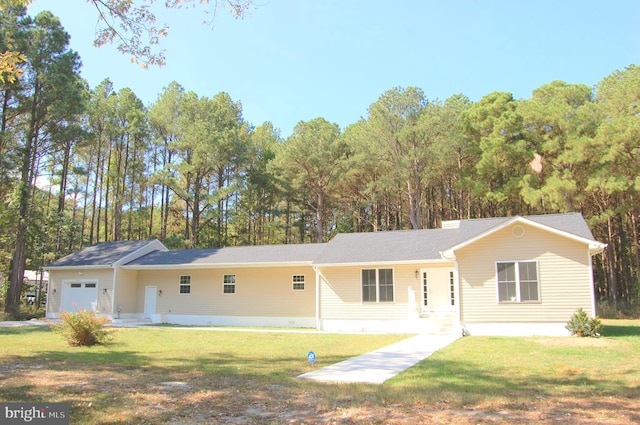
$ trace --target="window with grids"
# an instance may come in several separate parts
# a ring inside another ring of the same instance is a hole
[[[191,292],[191,276],[186,275],[182,275],[179,279],[179,293],[182,294],[190,294]]]
[[[223,293],[228,294],[232,294],[236,293],[236,275],[234,274],[225,274],[223,277]]]
[[[293,290],[296,291],[304,290],[305,288],[305,276],[303,275],[293,275]]]
[[[498,302],[540,302],[540,297],[538,271],[538,265],[536,261],[516,261],[512,262],[497,262]]]
[[[394,302],[393,269],[363,269],[361,277],[362,279],[362,302]]]

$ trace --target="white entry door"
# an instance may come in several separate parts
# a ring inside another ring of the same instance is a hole
[[[421,287],[422,303],[421,308],[423,313],[438,312],[447,312],[454,311],[455,306],[454,281],[454,273],[452,268],[444,267],[437,268],[421,269]]]
[[[144,319],[148,319],[152,317],[152,315],[156,313],[156,306],[157,286],[146,286],[145,289]]]

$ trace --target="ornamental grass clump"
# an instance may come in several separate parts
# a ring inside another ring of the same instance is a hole
[[[63,335],[70,345],[75,346],[92,346],[98,344],[104,344],[110,341],[112,337],[110,332],[104,328],[109,319],[97,317],[93,311],[87,310],[81,310],[77,312],[65,312],[61,314],[61,322],[53,326],[53,330]]]
[[[603,329],[603,325],[598,317],[590,318],[584,310],[581,307],[571,318],[565,327],[572,335],[576,335],[582,337],[599,337]]]

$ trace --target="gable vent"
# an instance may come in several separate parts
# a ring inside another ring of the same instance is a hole
[[[442,221],[442,229],[458,229],[460,226],[460,220],[451,220],[447,221]]]

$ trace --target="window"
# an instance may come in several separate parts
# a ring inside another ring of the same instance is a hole
[[[498,298],[500,302],[536,302],[540,301],[539,290],[538,271],[537,262],[533,261],[516,261],[514,262],[503,262],[497,263]]]
[[[394,302],[393,269],[362,269],[362,298],[363,302]]]
[[[191,290],[191,276],[185,275],[181,276],[180,275],[179,284],[179,293],[182,294],[190,294]]]
[[[228,294],[234,294],[236,291],[236,275],[234,274],[225,274],[223,277],[223,293]]]
[[[305,276],[303,275],[294,275],[293,278],[293,290],[295,291],[300,290],[304,290],[305,288]]]

